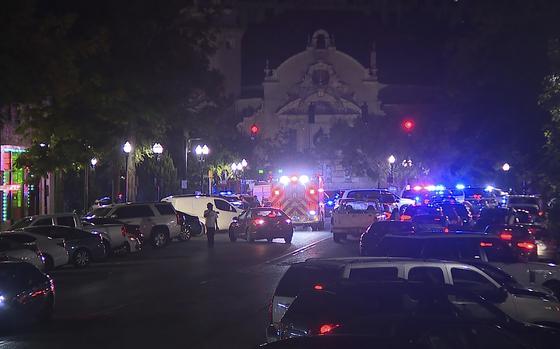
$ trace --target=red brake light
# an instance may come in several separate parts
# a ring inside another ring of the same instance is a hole
[[[280,195],[280,191],[279,190],[275,190],[274,193],[276,196]]]
[[[401,215],[401,221],[409,221],[413,218],[411,216],[407,215]]]
[[[539,216],[543,216],[544,214],[544,212],[543,211],[539,211],[538,214]]]
[[[317,284],[313,286],[314,290],[323,290],[324,288],[324,286],[320,284]]]
[[[341,325],[335,324],[325,324],[319,327],[319,334],[322,335],[326,334],[339,327]]]
[[[445,233],[449,233],[449,228],[447,227],[445,227],[443,231]]]
[[[480,242],[480,246],[483,247],[492,247],[493,245],[492,243],[488,242]]]
[[[511,241],[513,237],[511,233],[507,232],[501,232],[499,236],[500,238],[501,239],[507,241]]]
[[[265,224],[265,220],[263,219],[257,219],[252,222],[256,225],[261,225]]]
[[[534,244],[530,242],[520,242],[516,245],[520,248],[522,248],[527,250],[531,250],[535,248],[535,244]]]

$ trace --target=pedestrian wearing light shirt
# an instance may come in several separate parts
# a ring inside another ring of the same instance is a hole
[[[218,212],[214,211],[212,203],[207,203],[207,210],[204,211],[205,222],[207,233],[207,240],[209,248],[213,248],[214,244],[214,235],[218,228],[217,220],[218,218]]]

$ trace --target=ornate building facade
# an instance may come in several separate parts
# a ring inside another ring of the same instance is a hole
[[[247,132],[253,124],[259,126],[261,139],[275,140],[279,135],[290,138],[289,142],[295,144],[295,149],[299,152],[306,152],[314,148],[317,135],[321,133],[327,134],[336,122],[344,121],[350,124],[365,114],[384,115],[378,93],[386,86],[378,82],[375,49],[370,52],[369,66],[364,66],[352,57],[336,48],[334,37],[322,29],[314,32],[308,39],[307,47],[302,51],[290,57],[275,68],[265,67],[262,98],[237,99],[236,110],[255,110],[252,115],[245,117],[238,127],[241,132]],[[360,186],[372,186],[371,179],[354,177],[332,158],[320,162],[319,169],[325,177],[327,186],[336,189]]]

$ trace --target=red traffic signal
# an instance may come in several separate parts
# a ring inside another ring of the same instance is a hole
[[[252,138],[255,138],[259,131],[259,127],[255,124],[253,124],[250,128],[250,133]]]
[[[403,119],[402,126],[403,130],[408,133],[412,131],[414,129],[415,125],[414,121],[411,119],[405,119],[404,121]]]

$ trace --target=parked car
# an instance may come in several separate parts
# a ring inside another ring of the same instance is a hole
[[[183,226],[183,229],[188,232],[190,236],[199,236],[203,234],[204,233],[203,226],[198,217],[196,216],[185,213],[186,212],[177,211],[181,218],[181,222]]]
[[[498,237],[485,234],[467,233],[416,235],[405,236],[387,235],[383,237],[377,246],[369,246],[363,250],[369,256],[402,257],[452,260],[465,261],[478,261],[487,262],[509,274],[525,287],[545,292],[548,288],[556,297],[560,297],[560,267],[553,264],[534,262],[519,258],[518,252],[506,242]]]
[[[149,240],[156,249],[165,246],[171,239],[188,240],[182,229],[181,218],[170,203],[166,202],[156,202],[154,203],[130,203],[116,204],[107,206],[93,210],[92,213],[95,217],[110,218],[119,220],[127,224],[139,226],[140,233]]]
[[[55,287],[52,279],[28,263],[11,261],[0,261],[0,324],[3,326],[11,326],[31,322],[45,322],[50,320],[52,316],[55,304]]]
[[[545,218],[546,208],[543,200],[539,196],[533,195],[509,195],[507,199],[507,207],[527,211],[530,215],[533,220],[542,222]]]
[[[230,241],[235,242],[240,236],[250,242],[261,239],[265,239],[272,243],[274,238],[283,238],[286,243],[291,243],[293,237],[294,229],[291,219],[280,209],[272,208],[263,208],[259,207],[250,209],[245,211],[236,219],[230,224],[229,231],[229,235]]]
[[[522,224],[521,226],[527,229],[534,238],[535,239],[537,254],[538,259],[546,261],[556,262],[560,261],[560,242],[557,235],[553,234],[550,230],[546,228],[541,225],[533,224]]]
[[[531,347],[536,344],[538,348],[548,348],[558,342],[559,331],[536,325],[528,325],[513,319],[482,298],[455,287],[433,285],[422,283],[385,282],[383,283],[353,283],[345,284],[331,290],[310,290],[299,295],[281,320],[279,333],[282,339],[319,335],[327,337],[337,337],[341,335],[363,335],[372,336],[377,339],[370,342],[375,343],[375,347],[406,348],[460,348],[464,349],[481,348],[522,348]],[[427,275],[428,270],[418,269],[421,274]]]
[[[36,244],[29,244],[25,245],[15,241],[9,238],[5,238],[0,236],[0,260],[18,260],[29,263],[41,271],[45,270],[44,258],[41,253],[41,251],[37,248]]]
[[[141,244],[143,240],[143,236],[138,225],[127,224],[116,219],[103,217],[95,217],[87,218],[85,217],[81,219],[82,226],[82,230],[87,231],[101,235],[106,246],[106,250],[107,254],[111,254],[114,251],[127,253],[132,252],[137,252],[141,250]],[[117,233],[120,229],[120,234]],[[108,239],[109,244],[106,243]]]
[[[400,198],[386,189],[350,189],[343,192],[335,208],[342,205],[346,199],[352,199],[356,201],[360,201],[368,203],[370,202],[373,203],[380,202],[384,204],[388,204],[391,208],[396,207],[400,209],[403,206],[414,204],[414,201],[404,198]]]
[[[473,224],[473,219],[472,214],[469,208],[463,203],[442,203],[440,205],[442,209],[444,214],[448,216],[451,225],[458,227],[465,226],[469,226]]]
[[[484,231],[485,234],[496,236],[508,243],[511,247],[517,251],[519,257],[525,258],[528,260],[538,260],[537,245],[534,236],[526,227],[517,225],[489,225]]]
[[[361,201],[353,201],[337,207],[333,210],[331,220],[331,232],[333,235],[333,240],[338,243],[349,235],[360,236],[372,223],[386,220],[383,204],[375,200],[371,200],[367,202]],[[354,200],[352,199],[344,199],[347,200]]]
[[[515,210],[510,208],[495,207],[493,208],[485,207],[480,210],[479,216],[477,220],[474,225],[474,229],[480,231],[484,231],[488,225],[512,225],[518,223]]]
[[[170,202],[176,210],[198,217],[199,221],[200,221],[205,233],[204,218],[204,212],[207,208],[207,204],[210,203],[214,206],[214,210],[218,212],[218,229],[224,231],[228,228],[235,218],[239,216],[243,211],[235,207],[223,198],[210,196],[184,195],[180,195],[176,196],[168,196],[161,201]]]
[[[28,232],[62,242],[70,257],[70,261],[75,267],[82,268],[87,266],[93,261],[98,261],[103,260],[106,256],[105,246],[101,235],[95,234],[74,228],[59,226],[38,226],[36,227],[29,227],[24,231]]]
[[[17,231],[5,232],[0,233],[0,237],[28,246],[36,246],[43,256],[45,264],[45,270],[49,271],[50,270],[68,264],[69,260],[69,256],[64,246],[64,243],[59,241],[58,242],[43,236],[23,231],[22,229]]]
[[[54,225],[71,227],[102,234],[107,251],[119,250],[126,248],[125,244],[127,241],[126,234],[128,229],[124,223],[113,219],[103,219],[88,215],[82,219],[77,215],[73,213],[58,213],[60,214],[38,215],[25,217],[13,224],[11,230],[23,229],[28,227],[41,226],[50,226]],[[96,212],[103,212],[103,209],[98,208]]]

